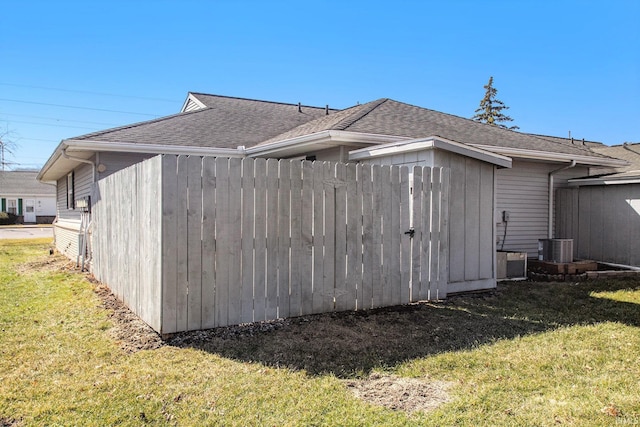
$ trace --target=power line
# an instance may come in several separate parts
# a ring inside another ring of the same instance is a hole
[[[143,97],[139,96],[129,95],[123,95],[100,92],[86,91],[70,89],[54,88],[42,86],[28,85],[20,84],[6,83],[0,82],[0,85],[4,86],[19,87],[33,89],[39,89],[72,93],[88,94],[93,95],[106,96],[124,98],[146,100],[154,101],[175,103],[177,101],[161,98]]]
[[[69,122],[80,123],[100,125],[109,126],[120,126],[117,124],[100,122],[86,121],[79,120],[63,119],[41,116],[26,115],[11,113],[0,112],[0,116],[5,116],[9,115],[12,116],[30,118],[46,120],[60,121]]]
[[[87,107],[72,106],[59,104],[46,103],[31,101],[16,100],[12,99],[0,98],[0,101],[13,102],[18,103],[38,105],[58,107],[65,108],[75,109],[96,111],[116,113],[124,114],[137,115],[147,116],[156,118],[161,116],[151,114],[135,112],[131,112],[107,109]]]
[[[40,123],[24,121],[11,121],[11,123],[17,123],[34,125],[41,126],[57,127],[66,128],[70,128],[88,130],[96,130],[96,128],[94,127],[88,127],[74,126],[68,125],[52,124]]]
[[[19,137],[21,138],[17,138],[17,141],[34,141],[49,142],[56,143],[60,141],[58,140],[45,139],[31,138],[25,138]]]

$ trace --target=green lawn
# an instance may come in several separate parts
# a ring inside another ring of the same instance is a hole
[[[43,240],[23,241],[0,241],[0,426],[57,425],[195,425],[247,426],[376,425],[640,425],[640,282],[628,280],[578,284],[511,283],[500,286],[498,292],[485,296],[456,297],[444,303],[422,305],[412,310],[391,312],[406,333],[384,336],[390,324],[380,321],[380,331],[367,327],[366,335],[382,336],[394,352],[384,353],[384,341],[360,359],[357,352],[344,362],[327,341],[323,343],[330,357],[317,365],[304,364],[310,356],[321,358],[316,347],[291,346],[285,336],[300,333],[295,322],[273,333],[225,341],[236,350],[221,345],[168,346],[127,354],[108,332],[113,323],[90,282],[77,272],[47,268],[49,242]],[[449,402],[430,412],[405,413],[366,403],[352,394],[345,380],[366,376],[371,372],[452,383]],[[364,332],[357,318],[336,339],[336,348],[345,349],[350,335]],[[279,346],[295,354],[272,359],[261,351]],[[438,330],[437,335],[421,336],[421,329]],[[418,348],[400,345],[411,342],[421,344]]]

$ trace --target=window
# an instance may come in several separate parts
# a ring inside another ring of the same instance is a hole
[[[67,175],[67,208],[70,209],[74,209],[74,199],[75,195],[74,186],[74,172],[72,172]]]
[[[15,199],[7,199],[7,212],[16,215],[18,215],[17,202],[17,200]]]

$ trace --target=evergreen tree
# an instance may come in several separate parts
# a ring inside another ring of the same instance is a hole
[[[514,120],[501,112],[510,108],[504,105],[504,103],[496,98],[497,90],[493,86],[493,77],[491,76],[487,85],[484,86],[486,91],[484,97],[480,102],[479,108],[475,110],[475,114],[472,118],[473,120],[489,124],[498,126],[502,128],[513,130],[519,129],[518,125],[509,127],[502,123],[505,122],[510,122]]]

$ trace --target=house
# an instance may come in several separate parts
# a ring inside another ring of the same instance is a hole
[[[323,161],[349,161],[349,152],[360,148],[430,136],[436,136],[513,159],[513,168],[499,169],[496,184],[496,215],[499,249],[525,251],[532,257],[537,253],[537,240],[553,234],[553,192],[548,189],[565,186],[568,179],[588,175],[591,167],[623,167],[625,162],[596,152],[579,143],[572,144],[563,139],[518,133],[447,114],[386,99],[378,100],[339,111],[322,108],[235,98],[195,93],[190,93],[180,114],[68,139],[61,142],[39,174],[39,180],[58,183],[58,214],[59,228],[79,228],[80,217],[73,207],[74,198],[80,195],[86,196],[92,183],[118,170],[158,154],[183,154],[238,157],[312,158]],[[509,222],[502,221],[502,211],[508,212]],[[71,245],[70,250],[77,252],[77,246]]]
[[[52,223],[56,215],[56,187],[52,185],[39,182],[36,178],[39,172],[35,171],[0,171],[0,211],[5,212],[12,213],[18,216],[18,223],[36,223],[41,224]]]
[[[628,266],[640,267],[640,143],[625,143],[620,145],[610,146],[593,146],[592,150],[600,154],[622,159],[628,162],[627,166],[615,168],[594,168],[590,176],[578,177],[568,181],[568,187],[558,191],[558,201],[562,208],[556,212],[558,228],[557,234],[559,238],[570,238],[574,240],[574,258],[590,259]]]
[[[567,187],[569,180],[590,174],[592,168],[623,167],[627,162],[595,151],[589,145],[565,139],[520,133],[385,98],[340,110],[194,93],[190,92],[179,114],[63,140],[37,176],[41,181],[56,182],[58,191],[58,218],[55,230],[57,249],[73,258],[91,256],[91,245],[87,245],[91,219],[90,208],[100,202],[112,203],[95,192],[96,184],[119,171],[160,154],[246,159],[292,159],[367,164],[379,167],[411,166],[399,180],[413,180],[414,166],[449,170],[448,192],[442,202],[446,229],[446,287],[441,294],[496,287],[496,250],[508,250],[537,255],[538,239],[554,236],[555,189]],[[170,332],[198,328],[198,322],[165,328],[162,322],[163,312],[151,308],[156,329]],[[168,157],[161,164],[157,161],[149,167],[163,179],[177,163]],[[146,205],[140,208],[150,215],[157,215],[158,208],[174,215],[174,208],[164,205],[151,209]],[[121,206],[120,215],[140,216],[130,199],[131,208]],[[404,217],[399,224],[411,225],[415,218]],[[403,194],[410,194],[414,191],[410,183]],[[145,289],[150,296],[163,291]],[[155,195],[163,189],[154,186]]]

